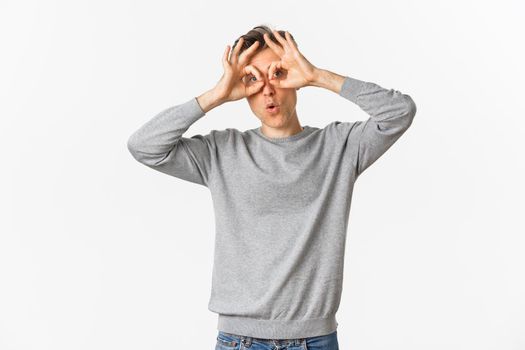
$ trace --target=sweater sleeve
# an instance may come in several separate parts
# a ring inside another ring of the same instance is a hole
[[[128,150],[137,161],[153,169],[178,178],[208,187],[212,161],[212,156],[215,149],[214,131],[206,135],[196,135],[189,137],[182,136],[192,124],[205,115],[196,98],[192,98],[184,103],[165,109],[148,121],[130,136],[127,143]]]
[[[367,120],[351,122],[337,122],[339,128],[343,133],[345,140],[345,147],[349,148],[349,152],[354,158],[354,164],[357,177],[391,147],[410,126],[416,113],[416,105],[410,96],[393,89],[386,89],[374,83],[364,81],[346,76],[339,95],[355,103],[370,116]]]

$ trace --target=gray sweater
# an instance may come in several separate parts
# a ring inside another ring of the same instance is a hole
[[[153,169],[180,179],[205,186],[210,190],[215,213],[215,243],[211,295],[207,309],[218,314],[218,330],[230,333],[261,338],[303,338],[329,334],[337,329],[336,313],[339,307],[342,290],[344,253],[353,186],[358,176],[392,146],[410,126],[416,112],[416,105],[409,95],[346,76],[339,95],[356,104],[370,116],[366,121],[333,121],[322,128],[304,125],[301,132],[282,138],[268,138],[257,128],[242,131],[232,128],[211,131],[205,135],[183,136],[187,129],[205,114],[195,98],[162,111],[133,133],[128,140],[128,149],[136,160]]]

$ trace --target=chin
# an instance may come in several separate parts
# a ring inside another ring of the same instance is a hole
[[[284,119],[281,115],[272,116],[268,115],[263,115],[265,116],[261,119],[265,122],[271,124],[277,124]]]
[[[286,124],[284,119],[282,118],[273,118],[275,119],[266,120],[265,119],[264,124],[270,127],[275,128],[283,127]]]

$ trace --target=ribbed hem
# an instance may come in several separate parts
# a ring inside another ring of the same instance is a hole
[[[218,324],[217,329],[224,332],[239,335],[267,339],[294,339],[305,338],[324,335],[331,333],[337,330],[338,323],[334,315],[327,318],[296,320],[269,320],[218,314]]]
[[[303,125],[303,130],[295,134],[289,136],[283,137],[276,137],[278,138],[269,137],[263,134],[261,130],[261,126],[255,129],[250,129],[250,130],[255,132],[256,134],[269,141],[276,143],[282,143],[294,141],[301,139],[309,134],[315,130],[315,128],[313,128],[307,125]]]

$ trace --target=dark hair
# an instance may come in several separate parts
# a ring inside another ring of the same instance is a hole
[[[245,34],[236,39],[230,51],[232,53],[241,37],[244,39],[242,45],[240,49],[239,54],[250,47],[255,41],[259,41],[259,45],[256,51],[256,53],[268,47],[264,39],[263,34],[268,33],[271,40],[277,44],[277,45],[282,46],[272,32],[271,28],[265,25],[260,25],[255,27]],[[285,37],[285,30],[276,30],[284,39]],[[296,46],[298,46],[291,32],[290,35]]]

